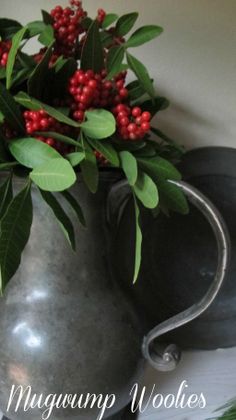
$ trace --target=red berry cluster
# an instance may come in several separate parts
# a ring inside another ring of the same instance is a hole
[[[68,56],[72,53],[77,41],[79,35],[84,32],[84,30],[81,24],[82,20],[87,16],[87,13],[83,10],[82,6],[82,2],[77,0],[70,0],[71,7],[62,8],[61,6],[57,6],[51,11],[51,15],[54,21],[53,26],[57,43],[56,48],[62,55]]]
[[[98,9],[97,20],[100,24],[102,24],[106,16],[106,12],[102,9]]]
[[[146,133],[150,130],[150,124],[151,116],[150,112],[146,111],[142,112],[141,108],[136,106],[132,108],[124,104],[118,104],[113,110],[113,112],[116,117],[117,124],[118,128],[118,132],[123,140],[135,140],[142,139]]]
[[[124,86],[125,82],[126,72],[119,73],[113,81],[106,80],[107,73],[106,70],[102,70],[100,74],[95,74],[91,69],[85,72],[82,70],[77,70],[70,80],[69,85],[69,93],[74,97],[74,102],[72,105],[73,116],[75,120],[83,121],[84,117],[84,112],[91,107],[100,108],[107,108],[109,109],[127,99],[128,95],[128,91]]]
[[[6,67],[8,59],[9,52],[11,48],[12,42],[9,40],[5,41],[1,41],[0,44],[0,67]]]
[[[26,132],[31,135],[35,133],[35,132],[52,131],[59,133],[68,135],[70,131],[70,127],[62,124],[54,119],[54,118],[49,116],[46,111],[42,109],[37,111],[25,111],[23,115],[25,120]],[[50,137],[46,137],[38,135],[33,136],[43,142],[53,147],[61,153],[65,154],[69,152],[71,148],[64,144]]]

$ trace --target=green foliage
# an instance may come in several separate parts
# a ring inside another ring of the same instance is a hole
[[[129,66],[129,67],[134,73],[135,74],[144,90],[152,97],[156,96],[155,95],[153,84],[146,68],[143,63],[142,63],[136,58],[128,52],[126,53],[127,57],[127,62]]]
[[[120,99],[117,92],[115,103],[104,109],[97,109],[95,103],[76,108],[85,111],[85,118],[81,124],[74,118],[75,104],[71,105],[71,97],[68,91],[69,80],[79,68],[85,71],[92,70],[96,73],[107,70],[106,80],[111,80],[115,84],[121,71],[132,70],[136,79],[127,85],[128,92],[127,105],[140,107],[142,111],[148,111],[152,116],[169,106],[168,100],[155,94],[154,84],[144,64],[129,52],[129,48],[136,48],[154,39],[162,33],[162,27],[155,25],[148,25],[134,29],[138,16],[137,12],[129,13],[119,17],[113,13],[107,14],[102,23],[87,16],[80,22],[86,33],[78,38],[73,46],[68,46],[68,54],[58,55],[58,35],[53,26],[54,21],[49,12],[42,10],[42,20],[30,22],[24,27],[13,19],[0,19],[0,40],[12,40],[6,68],[0,67],[0,171],[30,178],[27,186],[14,198],[12,191],[12,178],[10,174],[0,187],[0,257],[2,290],[19,266],[22,251],[28,239],[32,220],[32,205],[30,191],[31,180],[38,186],[44,199],[53,212],[71,246],[75,249],[75,238],[73,224],[54,193],[59,192],[64,203],[72,209],[80,223],[85,227],[85,218],[79,203],[68,190],[77,180],[75,171],[80,172],[87,187],[93,194],[97,191],[99,183],[99,167],[101,163],[96,157],[98,151],[110,167],[119,168],[129,183],[134,199],[136,235],[134,271],[134,283],[137,279],[141,265],[142,241],[140,210],[143,206],[154,211],[166,208],[185,214],[188,210],[188,205],[185,197],[178,187],[168,180],[179,180],[181,176],[171,162],[179,158],[183,149],[158,129],[152,127],[151,131],[159,140],[153,140],[150,133],[146,133],[142,139],[131,141],[122,140],[116,126],[119,120],[112,108]],[[34,130],[31,138],[27,133],[23,116],[25,109],[33,111],[43,110],[60,124],[46,131],[41,131],[40,126],[36,124],[38,132]],[[69,146],[65,157],[44,142],[37,141],[36,136],[52,138]],[[22,51],[26,43],[35,36],[44,47],[37,56],[29,55]],[[78,88],[78,97],[82,91]]]
[[[12,46],[9,53],[6,70],[6,85],[7,89],[10,89],[12,82],[12,74],[16,58],[16,56],[22,40],[27,29],[25,26],[24,28],[22,28],[13,36],[12,41]]]
[[[60,204],[57,200],[52,193],[45,191],[40,190],[41,194],[45,202],[46,202],[53,212],[56,219],[70,245],[73,250],[75,250],[75,237],[73,225],[71,221],[65,212]]]
[[[132,29],[138,17],[138,13],[136,12],[133,13],[125,14],[118,19],[115,30],[116,35],[123,37],[124,36]]]
[[[155,25],[151,25],[147,26],[144,26],[135,31],[128,40],[125,45],[128,48],[133,47],[137,47],[146,43],[160,35],[163,31],[163,28],[160,27]]]
[[[99,73],[104,67],[104,62],[103,49],[101,41],[99,34],[99,25],[97,21],[98,20],[94,20],[91,25],[88,31],[84,45],[82,50],[81,61],[81,69],[86,70],[92,69],[94,72]]]
[[[138,177],[133,189],[136,196],[142,203],[146,208],[152,209],[158,206],[159,198],[158,191],[156,185],[149,175],[141,171],[139,171]]]
[[[131,186],[134,186],[137,180],[138,174],[138,167],[137,162],[133,154],[128,151],[123,151],[119,153],[120,156],[121,166],[126,176],[128,181]]]
[[[18,22],[17,21],[12,19],[0,18],[0,36],[3,40],[10,39],[14,36],[15,33],[19,31],[22,27],[22,25]]]
[[[63,191],[70,187],[74,184],[76,180],[76,176],[74,171],[72,167],[69,162],[65,159],[61,158],[57,158],[55,159],[51,159],[41,165],[34,168],[30,175],[31,180],[41,189],[47,191],[54,192],[59,191]]]
[[[25,188],[13,198],[8,207],[8,209],[1,220],[0,225],[0,254],[1,284],[0,289],[2,293],[10,279],[15,273],[21,261],[21,255],[29,238],[32,221],[32,211],[31,188],[31,184],[28,182]]]
[[[81,128],[86,136],[96,139],[101,140],[111,136],[115,132],[116,128],[116,122],[114,117],[112,113],[104,109],[96,109],[98,110],[88,111],[85,113],[86,121],[81,124]]]
[[[34,138],[23,138],[12,141],[9,144],[9,149],[11,153],[19,163],[28,168],[35,168],[53,159],[61,158],[61,156],[56,150],[49,146],[45,143],[41,142]]]
[[[142,251],[142,233],[140,225],[140,212],[138,204],[134,194],[133,199],[134,197],[135,217],[135,225],[136,229],[135,240],[135,253],[134,270],[133,283],[136,283],[139,273],[141,265]]]
[[[65,115],[65,114],[50,106],[32,97],[31,97],[24,92],[19,92],[15,97],[15,101],[21,105],[28,109],[34,110],[38,110],[43,109],[52,117],[56,119],[58,121],[73,127],[79,127],[79,124]]]
[[[1,112],[4,116],[6,120],[10,125],[12,127],[17,131],[21,133],[24,133],[25,129],[24,128],[24,123],[20,109],[12,95],[9,92],[0,82],[0,110]]]

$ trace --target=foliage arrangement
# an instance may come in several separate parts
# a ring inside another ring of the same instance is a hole
[[[121,168],[133,192],[136,218],[136,244],[134,282],[137,278],[140,265],[142,236],[140,225],[140,204],[150,209],[170,209],[186,214],[188,207],[185,199],[178,187],[168,183],[168,179],[177,180],[181,177],[174,165],[183,150],[158,129],[152,126],[151,121],[154,115],[169,106],[166,99],[155,94],[154,84],[145,66],[129,51],[161,35],[162,28],[155,25],[148,25],[134,30],[139,13],[129,13],[120,17],[112,13],[107,14],[101,8],[94,20],[89,18],[78,0],[72,0],[69,7],[56,6],[50,13],[42,10],[42,20],[31,22],[24,26],[12,19],[0,18],[0,171],[5,173],[4,181],[0,188],[0,246],[1,290],[3,290],[19,266],[22,252],[29,238],[33,212],[31,194],[32,183],[36,185],[47,204],[52,210],[73,249],[75,245],[73,225],[55,195],[61,194],[74,209],[80,221],[84,226],[86,218],[78,202],[68,190],[81,175],[92,194],[98,189],[100,167]],[[13,195],[12,182],[13,176],[25,176],[25,187],[17,195]],[[36,36],[42,48],[33,55],[26,53],[27,42]],[[125,82],[129,70],[135,77],[131,83]]]
[[[223,407],[216,411],[226,410],[220,417],[209,419],[207,420],[236,420],[236,400],[234,399],[235,400],[231,401],[228,403]]]

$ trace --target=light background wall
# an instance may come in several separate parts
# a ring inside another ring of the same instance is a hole
[[[159,127],[175,139],[189,147],[212,145],[236,146],[236,4],[236,0],[84,0],[84,6],[93,17],[100,6],[109,12],[113,11],[122,14],[132,11],[140,11],[139,25],[146,24],[158,24],[164,27],[165,31],[161,37],[142,47],[136,49],[135,53],[148,67],[156,82],[156,87],[158,94],[165,95],[171,100],[171,107],[166,111],[160,114],[157,120]],[[65,0],[0,0],[0,15],[15,18],[24,23],[30,20],[39,19],[41,7],[48,10],[58,3],[66,4]]]

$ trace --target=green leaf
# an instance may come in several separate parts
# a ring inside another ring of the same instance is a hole
[[[135,215],[136,237],[135,240],[135,257],[134,270],[133,283],[136,283],[139,273],[141,265],[142,249],[142,232],[140,226],[140,212],[139,207],[134,194],[133,197],[134,199]]]
[[[0,187],[0,220],[1,220],[5,213],[9,205],[12,200],[13,196],[12,181],[12,175],[10,174],[6,180]]]
[[[57,221],[62,229],[63,232],[65,236],[74,251],[76,247],[75,242],[75,237],[73,225],[71,221],[60,204],[56,199],[52,193],[46,191],[40,190],[40,192],[45,202],[46,202],[53,212],[55,216]]]
[[[50,137],[55,139],[60,142],[74,146],[78,148],[81,148],[81,146],[78,141],[69,137],[56,132],[35,132],[36,135],[42,136],[47,138]]]
[[[119,18],[117,22],[115,31],[118,36],[125,36],[133,27],[138,17],[138,13],[136,12],[132,13],[130,13],[122,16]]]
[[[137,180],[138,174],[138,169],[137,162],[134,156],[130,152],[126,151],[123,151],[119,153],[121,162],[121,166],[126,176],[128,181],[131,186],[134,186]]]
[[[28,81],[28,94],[34,97],[35,98],[40,99],[44,96],[43,95],[45,88],[45,84],[47,80],[49,72],[49,64],[52,54],[52,46],[51,44],[48,48],[39,64],[36,66],[30,77]]]
[[[55,40],[54,35],[54,31],[53,27],[49,24],[48,26],[47,24],[44,30],[40,35],[38,41],[45,46],[47,46],[47,47],[52,44]]]
[[[13,97],[4,86],[0,83],[0,109],[2,113],[5,117],[10,126],[21,133],[26,131],[25,130],[24,125],[24,121],[19,107]]]
[[[0,18],[0,36],[3,40],[7,39],[11,39],[14,34],[19,31],[22,27],[22,26],[20,23],[15,20],[3,18]]]
[[[158,156],[154,156],[156,157],[146,158],[138,158],[138,162],[141,167],[153,178],[156,180],[156,179],[161,178],[167,179],[180,180],[181,176],[180,172],[176,169],[174,165],[169,162],[169,161]]]
[[[78,128],[80,125],[73,120],[68,117],[63,113],[52,107],[32,97],[31,97],[24,92],[19,92],[15,97],[15,101],[26,108],[32,110],[37,110],[44,109],[50,116],[54,118],[58,121],[68,125],[74,127]]]
[[[169,138],[168,136],[158,129],[153,127],[151,127],[151,131],[156,135],[159,137],[167,143],[174,147],[180,154],[181,155],[185,153],[185,151],[184,147],[180,145],[175,141]]]
[[[27,27],[26,38],[31,38],[35,36],[39,35],[44,31],[46,26],[44,22],[42,21],[35,21],[28,23],[26,27]]]
[[[180,189],[180,188],[173,184],[165,180],[159,179],[156,181],[158,188],[160,196],[160,203],[164,205],[167,208],[173,211],[175,211],[183,215],[188,214],[189,210],[189,206],[186,198],[184,194]]]
[[[35,61],[32,56],[29,55],[21,51],[18,51],[17,58],[22,67],[27,68],[29,69],[30,68],[32,69],[37,66],[36,65]]]
[[[86,136],[96,139],[104,139],[111,136],[116,130],[116,122],[114,117],[112,113],[104,109],[96,109],[98,110],[88,111],[85,113],[86,121],[80,125],[82,130]]]
[[[147,42],[148,42],[153,39],[160,35],[163,31],[163,28],[160,27],[155,25],[148,25],[140,28],[134,32],[125,44],[126,49],[127,48],[140,46]]]
[[[6,77],[6,71],[5,67],[0,67],[0,80],[7,78]]]
[[[13,73],[11,87],[15,87],[14,88],[19,85],[20,85],[29,78],[32,72],[32,69],[22,68],[22,69]]]
[[[58,191],[62,191],[72,186],[76,181],[76,176],[74,171],[70,164],[66,159],[60,158],[55,158],[57,159],[52,159],[36,168],[30,173],[30,177],[37,186],[42,190],[54,192]]]
[[[68,192],[70,191],[65,191],[61,193],[63,196],[65,198],[72,208],[77,216],[79,221],[82,225],[82,226],[86,227],[86,222],[81,207],[78,202],[73,195]]]
[[[146,91],[142,85],[141,85],[139,80],[135,80],[127,85],[126,88],[128,89],[129,93],[129,98],[132,100],[138,99],[143,96],[146,92]]]
[[[116,151],[112,145],[110,143],[106,142],[102,142],[95,139],[88,139],[88,141],[91,147],[101,153],[110,163],[116,167],[119,167],[119,157]]]
[[[89,28],[87,33],[86,40],[83,47],[81,57],[81,69],[86,70],[92,69],[95,73],[99,73],[104,67],[104,60],[103,49],[99,32],[99,24],[97,20],[94,20]]]
[[[103,48],[106,48],[113,43],[113,36],[107,31],[103,31],[105,32],[100,32],[100,38],[102,45]]]
[[[42,10],[41,10],[43,21],[46,25],[50,25],[48,24],[52,25],[54,22],[54,20],[50,13],[46,12],[48,11]]]
[[[20,264],[22,251],[24,250],[29,238],[32,221],[32,201],[30,188],[31,184],[29,182],[26,187],[13,199],[8,207],[7,211],[1,221],[0,226],[0,256],[1,278],[1,290],[3,291],[8,282],[15,273]]]
[[[84,142],[84,148],[86,159],[82,161],[80,165],[84,182],[92,193],[96,193],[98,187],[99,175],[96,158],[92,150],[87,142]]]
[[[67,96],[68,85],[68,81],[72,76],[75,72],[77,68],[77,64],[76,60],[72,58],[66,59],[66,60],[60,57],[57,61],[55,65],[55,74],[53,75],[52,86],[52,93],[53,91],[55,97],[60,98],[66,96]]]
[[[155,208],[158,204],[159,200],[158,190],[156,185],[150,177],[150,176],[143,172],[139,171],[138,178],[134,186],[133,185],[133,189],[137,197],[142,203],[145,207],[151,209]]]
[[[11,82],[12,74],[16,58],[17,52],[19,48],[21,42],[27,29],[26,27],[22,27],[13,37],[12,40],[12,44],[8,57],[7,65],[6,70],[6,86],[8,90],[9,90],[11,86]]]
[[[74,152],[66,155],[66,159],[68,159],[72,167],[78,166],[85,158],[85,153],[83,152]]]
[[[105,29],[107,28],[118,19],[118,15],[113,13],[109,13],[111,14],[107,14],[102,24],[102,28]]]
[[[61,158],[61,156],[55,149],[44,143],[34,138],[26,137],[28,138],[23,138],[14,140],[9,143],[9,149],[11,153],[19,163],[26,167],[31,168],[35,168],[53,159]]]
[[[147,70],[145,66],[137,59],[133,56],[127,52],[126,54],[127,56],[127,62],[130,68],[134,73],[147,93],[152,97],[156,96],[155,95],[154,87]]]
[[[137,104],[144,110],[150,112],[153,117],[157,112],[164,110],[169,107],[169,102],[165,97],[161,97],[157,96],[151,100],[147,100],[140,104],[141,103]]]
[[[113,46],[115,47],[110,48],[108,53],[107,60],[107,66],[108,74],[107,79],[110,79],[120,72],[120,67],[124,58],[124,50],[123,46]]]

